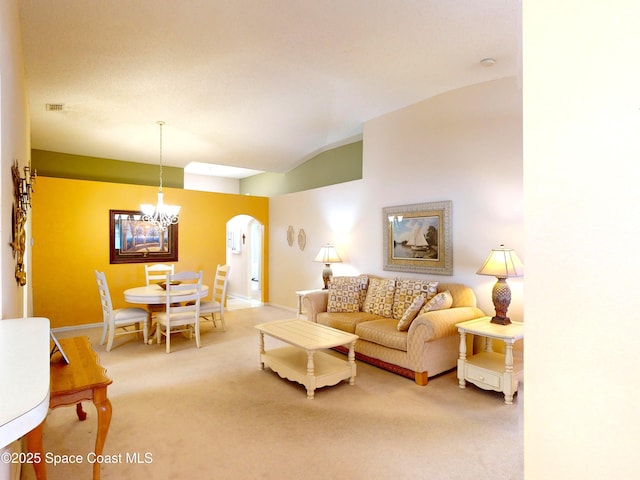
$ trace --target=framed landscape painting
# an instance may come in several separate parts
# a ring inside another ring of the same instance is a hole
[[[109,210],[110,222],[110,264],[135,263],[178,261],[178,224],[172,225],[165,229],[161,230],[142,219],[142,212],[126,210]]]
[[[435,202],[383,208],[383,270],[430,274],[447,275],[453,275],[453,262],[451,228],[451,201]]]

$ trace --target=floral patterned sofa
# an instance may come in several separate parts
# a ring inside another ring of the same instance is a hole
[[[371,275],[360,275],[351,277],[334,277],[328,289],[309,293],[303,297],[303,304],[307,313],[308,320],[359,335],[355,350],[357,359],[413,379],[420,385],[427,385],[428,378],[456,367],[459,348],[459,336],[454,324],[485,316],[484,312],[477,307],[475,294],[470,287],[460,284],[410,278],[383,278]],[[337,348],[344,353],[347,349]]]

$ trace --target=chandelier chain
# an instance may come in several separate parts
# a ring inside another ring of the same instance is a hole
[[[160,170],[159,191],[162,192],[163,182],[163,129],[164,121],[159,121],[156,123],[160,126],[159,145],[159,156]]]
[[[159,170],[160,174],[159,183],[158,200],[156,205],[148,204],[142,204],[141,209],[143,213],[142,219],[151,224],[161,231],[165,231],[168,226],[177,224],[180,221],[178,215],[180,210],[180,206],[168,205],[164,203],[162,188],[163,184],[163,135],[162,128],[165,122],[161,121],[156,121],[160,128],[159,144],[160,160],[160,166]]]

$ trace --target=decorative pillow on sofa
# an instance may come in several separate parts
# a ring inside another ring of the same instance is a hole
[[[397,325],[397,329],[400,331],[406,331],[409,327],[412,321],[413,321],[420,311],[425,302],[424,296],[420,294],[417,295],[412,303],[405,312],[400,320]]]
[[[400,320],[415,298],[419,294],[421,294],[427,302],[436,295],[439,281],[428,281],[417,279],[406,279],[398,278],[396,284],[395,295],[393,303],[393,318]]]
[[[357,277],[360,281],[360,291],[359,310],[362,311],[363,305],[366,298],[367,291],[368,287],[369,279],[368,275],[364,274],[361,274]]]
[[[333,277],[328,289],[328,295],[327,312],[338,313],[348,313],[360,311],[363,297],[362,292],[365,291],[368,278],[362,275],[357,277]]]
[[[392,318],[394,297],[396,281],[395,279],[384,279],[370,278],[369,284],[362,310],[365,312],[379,315],[388,318]]]
[[[451,307],[453,303],[453,299],[451,293],[447,290],[436,295],[423,306],[419,314],[437,310],[447,309]]]

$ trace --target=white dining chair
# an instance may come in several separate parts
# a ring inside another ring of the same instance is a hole
[[[149,285],[153,283],[159,283],[165,281],[167,273],[174,274],[175,270],[174,264],[154,264],[150,265],[145,265],[145,269],[146,285]]]
[[[113,346],[114,336],[143,332],[144,344],[148,343],[148,336],[149,314],[145,309],[134,307],[129,307],[114,309],[113,306],[107,281],[104,273],[95,269],[95,275],[100,297],[103,316],[103,331],[100,343],[102,346],[108,336],[108,340],[106,349],[108,353]],[[117,333],[118,329],[123,329]]]
[[[173,274],[166,274],[166,284],[167,298],[165,306],[165,311],[156,313],[154,317],[156,321],[156,343],[161,344],[161,334],[166,337],[166,353],[170,353],[171,333],[181,332],[195,333],[196,346],[200,349],[200,333],[199,329],[200,305],[203,271],[197,272],[186,271]],[[176,295],[180,301],[176,303]]]
[[[200,304],[200,315],[202,319],[213,322],[214,328],[217,328],[216,319],[216,315],[218,313],[222,331],[226,330],[224,315],[228,282],[230,271],[230,265],[218,265],[216,271],[213,287],[212,301],[202,301]]]

